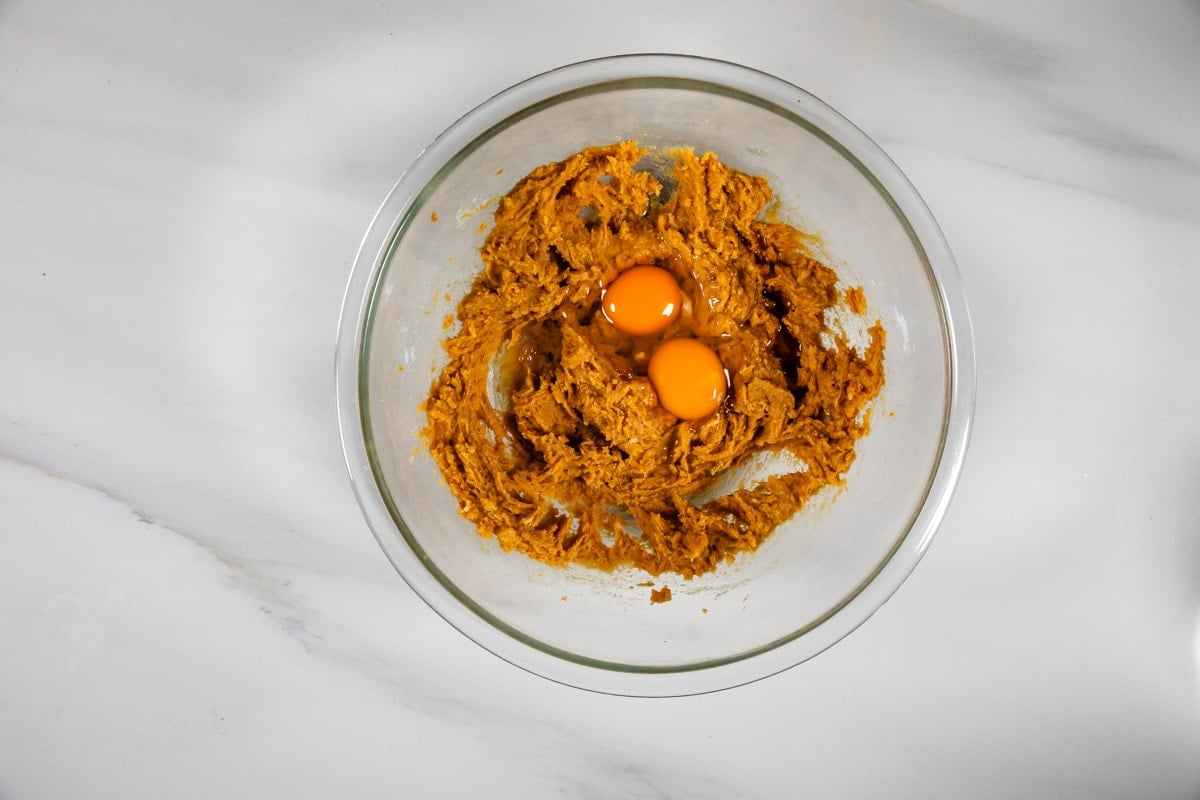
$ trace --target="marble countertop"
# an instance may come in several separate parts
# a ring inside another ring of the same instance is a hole
[[[1193,2],[741,3],[606,4],[177,2],[45,3],[11,0],[0,10],[0,798],[261,797],[944,797],[1195,798],[1200,796],[1200,367],[1200,6]],[[959,490],[932,549],[898,593],[860,629],[819,657],[761,682],[711,695],[665,700],[620,699],[561,686],[506,664],[444,624],[395,574],[368,531],[345,475],[334,408],[333,345],[343,290],[359,239],[384,194],[426,143],[467,109],[525,76],[587,57],[651,49],[734,60],[775,74],[822,97],[876,139],[924,194],[956,254],[974,316],[978,369],[976,428]]]

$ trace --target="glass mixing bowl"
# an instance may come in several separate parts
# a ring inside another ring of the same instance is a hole
[[[729,63],[685,56],[637,55],[594,60],[553,70],[513,86],[467,114],[434,141],[396,184],[370,225],[355,262],[344,302],[336,358],[338,405],[345,454],[358,499],[379,544],[404,579],[435,611],[468,637],[507,661],[556,681],[602,692],[655,696],[689,694],[734,686],[781,671],[821,652],[856,628],[898,588],[925,551],[946,510],[965,455],[974,401],[974,367],[969,317],[953,257],[931,213],[903,174],[867,136],[817,98],[777,78]],[[533,168],[591,146],[626,139],[657,147],[682,146],[712,152],[736,169],[767,177],[781,203],[780,217],[820,237],[823,257],[848,285],[863,285],[869,310],[887,329],[885,387],[874,403],[871,433],[860,441],[843,489],[825,491],[756,550],[712,573],[689,580],[666,574],[653,582],[673,589],[672,601],[651,605],[645,573],[547,567],[480,537],[463,517],[422,440],[425,419],[420,407],[446,357],[442,346],[458,302],[481,265],[479,250],[497,200]]]

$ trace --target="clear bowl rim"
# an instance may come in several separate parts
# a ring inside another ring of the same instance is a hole
[[[401,577],[434,611],[471,640],[510,663],[557,682],[599,692],[635,696],[676,696],[714,691],[748,683],[788,669],[827,649],[861,625],[898,589],[925,553],[945,514],[963,465],[973,420],[975,375],[972,329],[961,278],[946,239],[920,195],[896,165],[873,140],[828,105],[806,91],[779,78],[740,64],[697,56],[670,54],[629,54],[577,62],[541,73],[514,85],[476,106],[441,133],[399,178],[375,214],[360,244],[345,291],[335,350],[335,375],[338,417],[344,455],[355,496],[377,542]],[[675,85],[725,93],[781,112],[819,135],[855,164],[898,215],[923,258],[942,316],[949,382],[941,447],[920,508],[876,571],[835,609],[791,636],[722,661],[648,670],[578,657],[532,642],[493,619],[460,590],[449,588],[431,565],[407,545],[403,520],[390,506],[376,475],[362,411],[361,373],[366,355],[364,336],[375,294],[395,241],[430,181],[447,171],[474,146],[510,121],[572,92],[641,85]]]

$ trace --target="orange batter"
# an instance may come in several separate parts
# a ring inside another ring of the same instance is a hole
[[[535,169],[502,198],[481,252],[484,268],[458,307],[459,332],[444,343],[449,357],[425,404],[429,446],[464,516],[503,546],[555,566],[575,562],[606,569],[628,564],[652,573],[702,574],[756,546],[822,487],[839,483],[854,458],[854,442],[869,431],[868,405],[883,385],[884,328],[877,322],[870,328],[871,342],[861,357],[824,324],[824,312],[844,297],[857,314],[866,309],[860,286],[839,294],[836,274],[809,254],[803,233],[766,215],[772,197],[767,181],[732,170],[713,155],[679,151],[668,189],[638,163],[647,153],[632,141],[584,150],[564,161]],[[785,450],[807,467],[703,502],[695,499],[715,478],[758,452]],[[617,291],[621,276],[643,275],[636,291]],[[715,392],[715,403],[693,403],[704,392]],[[653,292],[681,306],[670,310]]]

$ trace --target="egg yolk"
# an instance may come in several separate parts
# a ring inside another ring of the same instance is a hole
[[[694,420],[707,416],[717,410],[726,395],[727,377],[720,359],[714,351],[696,339],[676,338],[663,343],[653,352],[648,365],[648,375],[662,407],[677,417],[687,420]]]
[[[656,266],[643,265],[630,268],[620,274],[605,291],[602,297],[602,309],[605,316],[619,331],[635,336],[645,336],[662,331],[678,316],[682,302],[682,293],[676,280],[669,272]]]

